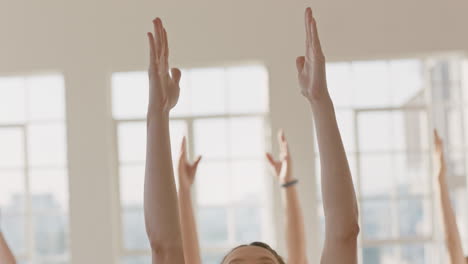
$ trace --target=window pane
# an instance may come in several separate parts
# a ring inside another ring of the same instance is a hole
[[[390,200],[365,200],[361,202],[362,218],[362,225],[363,235],[365,239],[383,239],[390,238],[392,234],[392,221],[391,204]]]
[[[151,264],[151,257],[149,256],[128,256],[122,258],[122,264]]]
[[[0,131],[0,144],[1,148],[0,153],[0,168],[10,167],[20,167],[24,165],[24,135],[22,129],[18,128],[2,128]]]
[[[266,163],[263,161],[243,161],[241,162],[233,162],[231,169],[232,170],[233,184],[231,187],[233,194],[232,200],[235,202],[246,204],[260,203],[265,196],[266,184],[264,165]]]
[[[200,241],[202,246],[211,245],[217,245],[225,243],[228,241],[227,220],[227,209],[220,207],[199,207],[198,214],[198,220]]]
[[[198,120],[194,122],[195,147],[195,151],[196,155],[202,155],[205,159],[216,158],[226,158],[228,155],[228,141],[227,137],[228,133],[228,123],[226,119],[206,119],[202,120]]]
[[[399,201],[399,223],[400,235],[401,237],[416,236],[430,236],[432,224],[431,217],[430,205],[429,201],[417,198],[411,199],[403,199]]]
[[[68,243],[68,217],[61,214],[49,214],[46,213],[42,214],[35,214],[33,217],[33,222],[35,233],[34,233],[36,244],[36,254],[43,256],[51,256],[63,254],[67,253]]]
[[[393,145],[392,149],[413,151],[421,151],[429,149],[429,141],[432,145],[432,138],[432,133],[430,133],[426,112],[420,111],[395,111],[391,112],[392,120],[392,131],[391,138],[385,139],[390,141]]]
[[[431,189],[430,183],[431,185],[432,171],[429,162],[431,155],[427,153],[415,153],[410,152],[402,154],[398,154],[394,156],[394,173],[397,179],[397,191],[399,195],[428,194]]]
[[[118,131],[119,153],[119,158],[120,162],[139,162],[143,163],[145,161],[146,151],[146,126],[145,122],[125,122],[118,125]]]
[[[330,95],[333,100],[334,105],[338,108],[346,106],[352,106],[354,99],[354,91],[352,75],[351,63],[327,63],[326,67],[327,77],[327,84],[330,94]]]
[[[233,67],[227,68],[227,81],[229,89],[228,99],[229,97],[228,106],[229,113],[243,113],[262,112],[266,112],[268,108],[268,75],[265,68],[260,66],[243,66],[241,67]]]
[[[235,237],[236,242],[240,244],[244,244],[262,240],[261,227],[261,208],[255,207],[240,207],[234,209],[235,215]]]
[[[24,78],[18,77],[0,77],[0,123],[23,123],[25,119],[25,112],[26,106],[25,102],[26,94],[25,96]]]
[[[234,157],[240,157],[244,158],[249,157],[264,157],[265,147],[264,140],[265,142],[265,134],[263,124],[263,118],[250,117],[248,118],[234,118],[230,119],[230,128],[229,132],[231,140],[230,145],[231,155]]]
[[[25,222],[25,217],[23,214],[19,214],[15,212],[12,212],[8,209],[2,208],[2,212],[0,219],[1,229],[4,236],[7,241],[10,248],[11,248],[15,255],[26,254],[26,236],[25,231],[26,227]],[[16,209],[13,211],[17,211]]]
[[[387,112],[366,112],[358,114],[358,118],[359,144],[359,150],[363,152],[368,151],[389,150],[393,148],[392,139],[392,127],[391,123],[392,121],[391,114]]]
[[[66,171],[63,169],[33,169],[30,173],[30,187],[32,198],[32,209],[37,211],[42,210],[51,210],[56,213],[60,213],[68,211],[68,206],[69,202],[68,197],[68,179]]]
[[[28,119],[33,120],[60,120],[64,119],[65,107],[64,81],[62,76],[58,75],[48,75],[46,76],[41,76],[31,77],[27,79],[28,109]]]
[[[366,264],[387,264],[400,263],[397,255],[394,248],[390,247],[366,247],[364,248],[363,249],[363,263]]]
[[[30,166],[61,165],[65,165],[67,161],[66,142],[66,132],[63,124],[47,124],[45,125],[31,125],[28,130],[29,162]]]
[[[197,186],[197,200],[199,205],[227,205],[229,200],[230,194],[230,189],[231,184],[229,175],[228,164],[225,162],[212,162],[202,161],[199,166],[197,174],[196,182]]]
[[[224,252],[223,254],[222,254],[204,253],[202,256],[202,263],[205,264],[220,264],[223,259],[225,256]]]
[[[355,99],[355,107],[388,106],[391,102],[390,85],[389,64],[385,61],[365,61],[360,62],[352,62],[354,82],[354,87],[356,92]]]
[[[144,165],[137,165],[133,166],[132,165],[128,166],[120,166],[120,192],[121,202],[123,206],[133,206],[142,205],[143,203],[144,180],[145,174],[145,169]]]
[[[126,73],[116,73],[112,75],[112,92],[113,114],[114,118],[118,119],[135,118],[145,118],[147,113],[149,84],[147,72],[128,72]]]
[[[202,69],[195,69],[190,71],[190,86],[192,101],[191,99],[192,114],[198,115],[209,114],[221,114],[226,112],[226,88],[227,86],[225,70],[222,68],[204,68]]]
[[[122,210],[123,217],[122,220],[124,241],[124,245],[125,249],[132,250],[150,250],[149,242],[146,231],[145,227],[144,216],[144,211],[142,205],[139,206],[124,206]]]
[[[389,195],[394,185],[394,167],[393,160],[391,155],[383,154],[378,155],[374,154],[375,155],[363,155],[360,157],[361,177],[360,179],[361,183],[361,196],[366,197],[372,197],[385,196]]]
[[[416,244],[410,244],[406,245],[402,245],[401,247],[401,251],[402,259],[399,263],[417,264],[428,264],[433,263],[427,258],[427,254],[426,249],[424,245]]]
[[[391,84],[392,100],[392,104],[398,106],[408,105],[412,101],[419,96],[419,94],[423,92],[423,67],[421,60],[395,60],[390,62],[390,72]]]
[[[9,210],[17,212],[22,212],[24,209],[24,201],[25,185],[24,170],[0,170],[0,208],[4,210]]]

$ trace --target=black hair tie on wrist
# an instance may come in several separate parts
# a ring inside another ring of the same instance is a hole
[[[286,183],[282,184],[283,189],[284,188],[287,188],[291,186],[296,185],[298,182],[297,178],[296,180],[290,181]]]

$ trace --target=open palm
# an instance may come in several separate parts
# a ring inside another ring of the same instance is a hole
[[[266,156],[269,162],[280,182],[282,184],[289,182],[293,180],[292,175],[292,167],[291,160],[288,143],[285,136],[284,132],[281,130],[278,134],[278,141],[280,148],[280,154],[279,161],[273,158],[272,154],[268,153],[267,152]]]
[[[306,41],[306,45],[305,56],[301,56],[297,58],[296,63],[298,74],[298,78],[301,88],[301,92],[308,100],[312,102],[323,97],[328,96],[328,92],[327,88],[326,79],[325,58],[321,47],[315,18],[313,16],[311,8],[307,8],[305,15]]]
[[[164,28],[161,20],[158,18],[153,21],[154,33],[148,33],[149,44],[150,48],[150,63],[148,72],[150,83],[150,92],[149,107],[150,112],[154,110],[168,112],[176,105],[179,97],[180,89],[179,84],[181,76],[180,70],[176,68],[171,69],[171,76],[169,73],[169,64],[168,60],[169,56],[169,51],[167,35],[165,28]]]

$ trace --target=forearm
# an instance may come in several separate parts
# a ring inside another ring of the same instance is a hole
[[[158,263],[175,263],[180,264],[184,263],[184,259],[181,234],[179,223],[178,206],[171,155],[169,128],[169,117],[168,113],[160,113],[153,115],[148,115],[147,126],[147,149],[146,170],[144,194],[144,203],[146,227],[153,253],[153,259]]]
[[[301,208],[296,186],[290,186],[292,187],[283,188],[282,192],[283,200],[283,204],[286,215],[286,235],[287,241],[288,259],[287,263],[294,264],[307,264],[307,259],[306,244],[304,223],[302,210]]]
[[[327,238],[341,238],[350,236],[355,237],[359,231],[358,220],[358,211],[355,193],[350,170],[341,138],[336,119],[333,104],[329,96],[327,96],[316,101],[311,104],[315,122],[315,126],[320,154],[323,204],[325,216]]]
[[[458,228],[455,214],[451,204],[447,185],[445,176],[442,171],[439,177],[439,193],[445,232],[447,246],[452,264],[465,264],[466,262],[463,251],[462,244]]]
[[[16,264],[16,262],[15,258],[8,245],[1,232],[0,233],[0,263],[5,264]]]
[[[201,264],[201,259],[199,243],[198,238],[196,221],[194,213],[193,208],[190,190],[179,190],[179,201],[180,219],[182,235],[183,247],[185,258],[190,260],[192,264]]]

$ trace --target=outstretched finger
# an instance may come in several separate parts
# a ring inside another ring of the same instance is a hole
[[[186,156],[186,137],[184,136],[181,143],[180,153],[180,157],[183,158]]]
[[[167,33],[164,27],[163,28],[163,51],[162,62],[164,66],[163,65],[165,74],[167,71],[168,73],[169,67],[169,49],[168,44]]]
[[[157,18],[153,20],[154,42],[155,48],[155,59],[157,64],[159,61],[160,55],[161,39],[161,35],[159,32],[159,23],[160,19],[158,18]]]
[[[278,140],[280,147],[281,152],[288,152],[288,143],[283,129],[281,129],[278,133]]]
[[[306,39],[305,43],[306,49],[306,58],[310,59],[312,55],[312,37],[311,32],[312,32],[310,27],[311,23],[310,23],[312,16],[312,11],[310,7],[306,9],[305,14],[305,23]]]
[[[155,42],[154,37],[152,33],[148,32],[147,34],[149,42],[150,52],[150,66],[154,66],[156,63],[156,59]]]
[[[195,169],[196,168],[197,168],[199,164],[202,159],[202,156],[198,156],[193,165]]]
[[[298,72],[298,73],[302,73],[303,71],[305,61],[305,57],[303,56],[299,56],[301,57],[297,57],[296,61],[296,65]]]
[[[171,75],[173,80],[178,84],[180,83],[181,75],[181,71],[177,68],[172,68],[171,71]]]
[[[318,56],[323,56],[323,54],[320,41],[317,27],[317,23],[315,19],[312,14],[312,12],[311,10],[310,17],[310,21],[311,27],[310,25],[311,30],[312,42],[312,51],[314,55],[315,56],[320,55]]]
[[[274,168],[277,162],[273,157],[272,154],[268,153],[266,153],[266,157],[270,164],[271,164]]]

